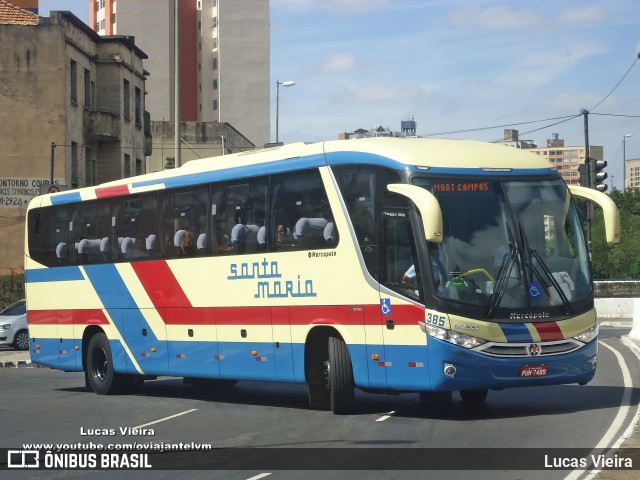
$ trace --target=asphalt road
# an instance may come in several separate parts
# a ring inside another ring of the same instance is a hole
[[[78,444],[169,443],[204,444],[226,449],[223,454],[199,453],[179,457],[177,463],[186,470],[135,472],[135,478],[210,478],[252,479],[265,478],[276,480],[305,477],[311,479],[382,478],[386,479],[431,478],[543,479],[583,478],[581,471],[544,469],[544,454],[552,459],[566,448],[592,450],[595,446],[612,446],[631,423],[640,402],[640,366],[637,358],[620,339],[629,329],[602,328],[598,368],[595,379],[587,386],[568,385],[491,391],[486,404],[472,409],[456,395],[451,403],[424,408],[415,394],[383,395],[357,394],[359,409],[353,416],[338,416],[308,409],[306,387],[297,385],[242,382],[230,389],[206,393],[182,384],[181,380],[164,378],[146,383],[140,394],[121,396],[100,396],[84,391],[84,375],[39,368],[0,369],[0,448],[16,449],[31,443]],[[131,478],[132,471],[0,471],[0,478]],[[423,457],[437,454],[444,467],[441,472],[412,470]],[[186,468],[210,466],[212,455],[232,470],[197,471]],[[467,464],[477,465],[484,457],[495,470],[455,470]],[[121,435],[120,427],[147,428],[146,435]],[[314,471],[282,470],[278,466],[289,461],[293,468]],[[541,470],[526,470],[530,463],[541,464]],[[625,389],[625,374],[634,387]],[[243,447],[257,447],[261,449],[242,452]]]

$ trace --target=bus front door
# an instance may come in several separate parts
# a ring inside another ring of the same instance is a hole
[[[395,389],[428,390],[429,384],[425,335],[421,330],[418,322],[424,320],[424,303],[420,278],[420,272],[410,218],[408,209],[384,209],[381,213],[378,236],[380,248],[379,260],[380,296],[380,322],[384,344],[384,363],[388,388]]]

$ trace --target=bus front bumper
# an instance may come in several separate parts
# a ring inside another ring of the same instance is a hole
[[[472,390],[479,389],[501,389],[514,387],[578,383],[585,384],[594,377],[597,355],[597,338],[575,351],[559,355],[516,357],[499,357],[487,355],[463,348],[429,336],[429,372],[432,391]]]

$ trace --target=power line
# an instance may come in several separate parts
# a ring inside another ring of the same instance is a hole
[[[640,58],[640,53],[638,53],[638,54],[634,61],[627,71],[622,77],[620,80],[606,96],[599,102],[593,107],[589,110],[591,111],[595,110],[598,106],[602,104],[617,88],[622,82],[624,80],[631,70],[633,68]]]
[[[441,136],[462,133],[466,133],[510,127],[556,120],[561,120],[563,121],[539,128],[542,129],[550,127],[548,126],[553,126],[559,123],[573,119],[581,115],[580,113],[576,115],[573,115],[536,120],[521,122],[510,123],[502,125],[497,125],[452,131],[423,134],[419,135],[422,137]],[[536,129],[535,131],[540,129]]]

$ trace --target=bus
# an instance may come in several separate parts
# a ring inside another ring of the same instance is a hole
[[[619,219],[615,203],[597,190],[565,184],[556,169],[542,157],[506,146],[475,141],[410,138],[375,138],[290,145],[186,162],[182,167],[35,198],[26,211],[25,279],[32,362],[57,369],[85,373],[86,388],[102,395],[139,389],[145,380],[165,376],[181,377],[195,386],[226,387],[245,380],[307,384],[309,407],[344,414],[355,408],[355,389],[373,393],[418,392],[422,401],[449,398],[455,390],[467,402],[484,402],[490,389],[590,382],[596,369],[598,325],[595,312],[589,250],[573,196],[585,198],[603,207],[607,242],[619,241]]]

